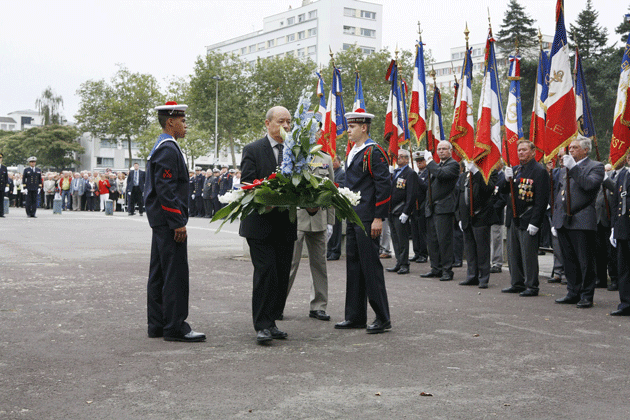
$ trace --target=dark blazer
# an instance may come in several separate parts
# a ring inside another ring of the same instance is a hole
[[[497,223],[498,218],[493,206],[493,202],[492,198],[497,180],[497,172],[495,169],[490,175],[487,185],[480,171],[474,174],[472,178],[473,202],[473,211],[474,215],[471,221],[470,212],[470,205],[465,203],[466,187],[469,182],[469,176],[468,172],[461,173],[458,185],[459,193],[458,217],[462,224],[462,228],[466,229],[471,223],[473,227],[490,226]]]
[[[456,211],[457,204],[455,195],[456,185],[459,177],[460,169],[458,162],[451,158],[447,159],[439,163],[432,161],[427,164],[427,169],[431,178],[431,197],[427,197],[425,208],[425,216],[429,217],[434,214],[448,214]]]
[[[497,179],[494,191],[492,197],[493,206],[497,219],[493,224],[501,224],[501,225],[505,223],[505,212],[506,204],[508,207],[508,211],[512,211],[511,200],[508,195],[503,192],[503,187],[506,181],[504,172],[502,170],[497,172]]]
[[[391,179],[388,160],[383,150],[374,143],[371,144],[356,154],[351,162],[346,161],[346,187],[352,191],[361,193],[361,198],[359,204],[353,208],[362,222],[365,222],[364,227],[368,230],[372,221],[376,218],[386,219],[388,217],[390,197]],[[371,159],[366,159],[366,165],[364,165],[364,158],[367,154],[371,154]],[[367,165],[367,160],[371,160],[371,172]]]
[[[611,223],[614,230],[614,237],[618,240],[630,240],[630,200],[627,193],[630,189],[630,174],[627,168],[623,168],[619,172],[616,178],[614,196],[614,205],[611,209]],[[622,214],[624,200],[626,203],[626,213]]]
[[[25,168],[23,173],[22,182],[23,185],[26,185],[27,190],[31,191],[35,191],[38,189],[43,187],[43,182],[42,178],[41,169],[37,168],[38,167],[33,168],[29,167]]]
[[[230,173],[226,172],[226,173],[220,176],[218,181],[219,183],[219,195],[223,195],[224,194],[232,189],[233,180],[233,176]]]
[[[192,178],[194,178],[194,189],[193,191],[196,196],[197,197],[201,197],[202,192],[205,179],[205,175],[204,177],[201,173],[198,175],[196,175]]]
[[[127,193],[131,191],[133,189],[134,185],[135,170],[131,170],[127,179],[127,184],[126,191]],[[144,187],[146,182],[146,172],[141,170],[139,170],[139,186],[141,191],[144,191]]]
[[[611,216],[614,210],[615,204],[614,200],[615,180],[608,178],[602,182],[602,188],[599,190],[596,201],[596,205],[597,223],[607,228],[611,227]],[[608,201],[608,208],[606,205],[606,201]]]
[[[566,169],[562,169],[554,204],[554,208],[552,220],[552,226],[558,229],[562,227],[573,230],[597,230],[597,223],[595,205],[596,198],[603,181],[604,175],[604,165],[600,162],[586,158],[580,163],[575,165],[572,169],[568,171],[568,184],[570,189],[571,209],[571,217],[567,217],[567,204],[566,200],[567,180],[567,173]]]
[[[4,165],[0,165],[0,197],[3,197],[5,193],[5,188],[9,186],[8,179],[8,171],[6,166]],[[0,203],[1,206],[4,203]]]
[[[412,214],[416,207],[416,200],[419,180],[417,175],[408,164],[400,173],[397,177],[392,177],[391,188],[390,212],[392,216],[399,216],[404,213],[408,216]]]
[[[266,239],[277,238],[286,241],[295,241],[297,238],[297,223],[290,223],[288,210],[282,211],[276,208],[267,213],[261,214],[254,212],[241,220],[239,235],[251,239]],[[267,177],[276,171],[277,167],[277,162],[272,149],[271,145],[267,136],[247,145],[243,149],[241,165],[241,183],[251,183],[256,179],[261,179]]]
[[[513,167],[514,177],[512,180],[514,187],[515,196],[514,198],[517,216],[516,225],[522,230],[526,230],[529,224],[541,228],[546,209],[549,203],[550,191],[550,186],[549,175],[545,168],[539,163],[535,159],[531,159],[527,164]],[[512,210],[510,207],[506,213],[506,227],[511,226],[513,219]],[[510,183],[506,181],[500,191],[506,194],[510,194]],[[511,207],[511,200],[509,197],[509,202]]]
[[[338,169],[334,170],[334,182],[341,188],[345,187],[345,173],[344,169],[340,166]]]

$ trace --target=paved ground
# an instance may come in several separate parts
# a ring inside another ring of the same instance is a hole
[[[381,336],[333,329],[333,323],[342,320],[345,291],[345,260],[330,263],[330,312],[333,322],[308,319],[309,272],[303,263],[279,327],[289,333],[289,339],[264,347],[255,344],[250,312],[252,266],[242,256],[242,243],[233,224],[215,235],[217,224],[209,225],[207,219],[190,220],[191,306],[189,320],[194,328],[209,335],[207,343],[175,343],[146,338],[146,283],[151,233],[145,218],[84,213],[56,215],[39,210],[37,219],[27,219],[22,209],[13,209],[0,225],[0,418],[5,419],[355,419],[486,419],[628,419],[630,415],[630,320],[608,317],[618,300],[617,293],[597,289],[594,309],[579,309],[555,304],[552,300],[564,294],[564,286],[542,283],[540,297],[524,298],[499,293],[509,282],[507,272],[492,276],[489,290],[458,286],[465,269],[456,269],[456,281],[446,283],[417,277],[428,265],[413,264],[411,276],[386,275],[394,330]],[[542,265],[549,267],[551,257],[545,256]]]

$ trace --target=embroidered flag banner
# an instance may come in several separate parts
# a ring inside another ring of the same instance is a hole
[[[630,106],[628,106],[628,98],[630,94],[630,35],[629,35],[621,65],[621,70],[617,94],[616,107],[615,105],[613,132],[610,148],[610,161],[614,168],[616,169],[622,166],[630,149]]]
[[[474,148],[474,140],[475,136],[473,127],[474,123],[472,112],[473,99],[472,96],[472,64],[471,57],[472,47],[466,51],[462,71],[461,81],[458,93],[456,97],[455,110],[450,136],[450,140],[457,155],[468,161],[472,160]]]
[[[517,152],[517,142],[523,138],[522,115],[520,84],[520,55],[516,54],[509,57],[510,65],[508,78],[510,85],[508,100],[505,116],[505,139],[504,146],[503,157],[508,166],[514,166],[519,164]]]
[[[539,60],[537,72],[537,83],[535,89],[532,113],[530,124],[529,139],[535,145],[536,151],[535,159],[540,162],[544,157],[544,140],[546,120],[546,113],[544,104],[548,94],[548,85],[545,81],[549,78],[549,54],[541,49],[539,56]]]

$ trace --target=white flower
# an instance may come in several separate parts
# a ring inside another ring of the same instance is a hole
[[[225,193],[225,194],[218,197],[218,198],[221,203],[228,204],[239,200],[244,196],[245,192],[245,190],[239,189],[237,190],[229,191]]]
[[[355,206],[359,204],[361,197],[361,196],[360,192],[356,192],[356,193],[345,187],[341,188],[339,188],[339,193],[347,199],[348,199],[352,206]]]

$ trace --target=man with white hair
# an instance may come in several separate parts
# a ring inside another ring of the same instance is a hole
[[[81,207],[81,197],[84,193],[85,189],[85,182],[81,176],[77,171],[72,180],[71,186],[72,206],[72,211],[79,211]]]
[[[568,169],[561,174],[557,191],[555,198],[552,221],[552,234],[558,237],[564,261],[564,268],[567,281],[567,295],[555,301],[561,304],[577,304],[577,308],[588,308],[593,306],[593,300],[595,284],[595,249],[597,222],[595,204],[598,192],[604,179],[604,165],[600,162],[591,160],[588,156],[591,150],[591,140],[580,135],[569,145],[569,154],[562,157],[564,166]]]

